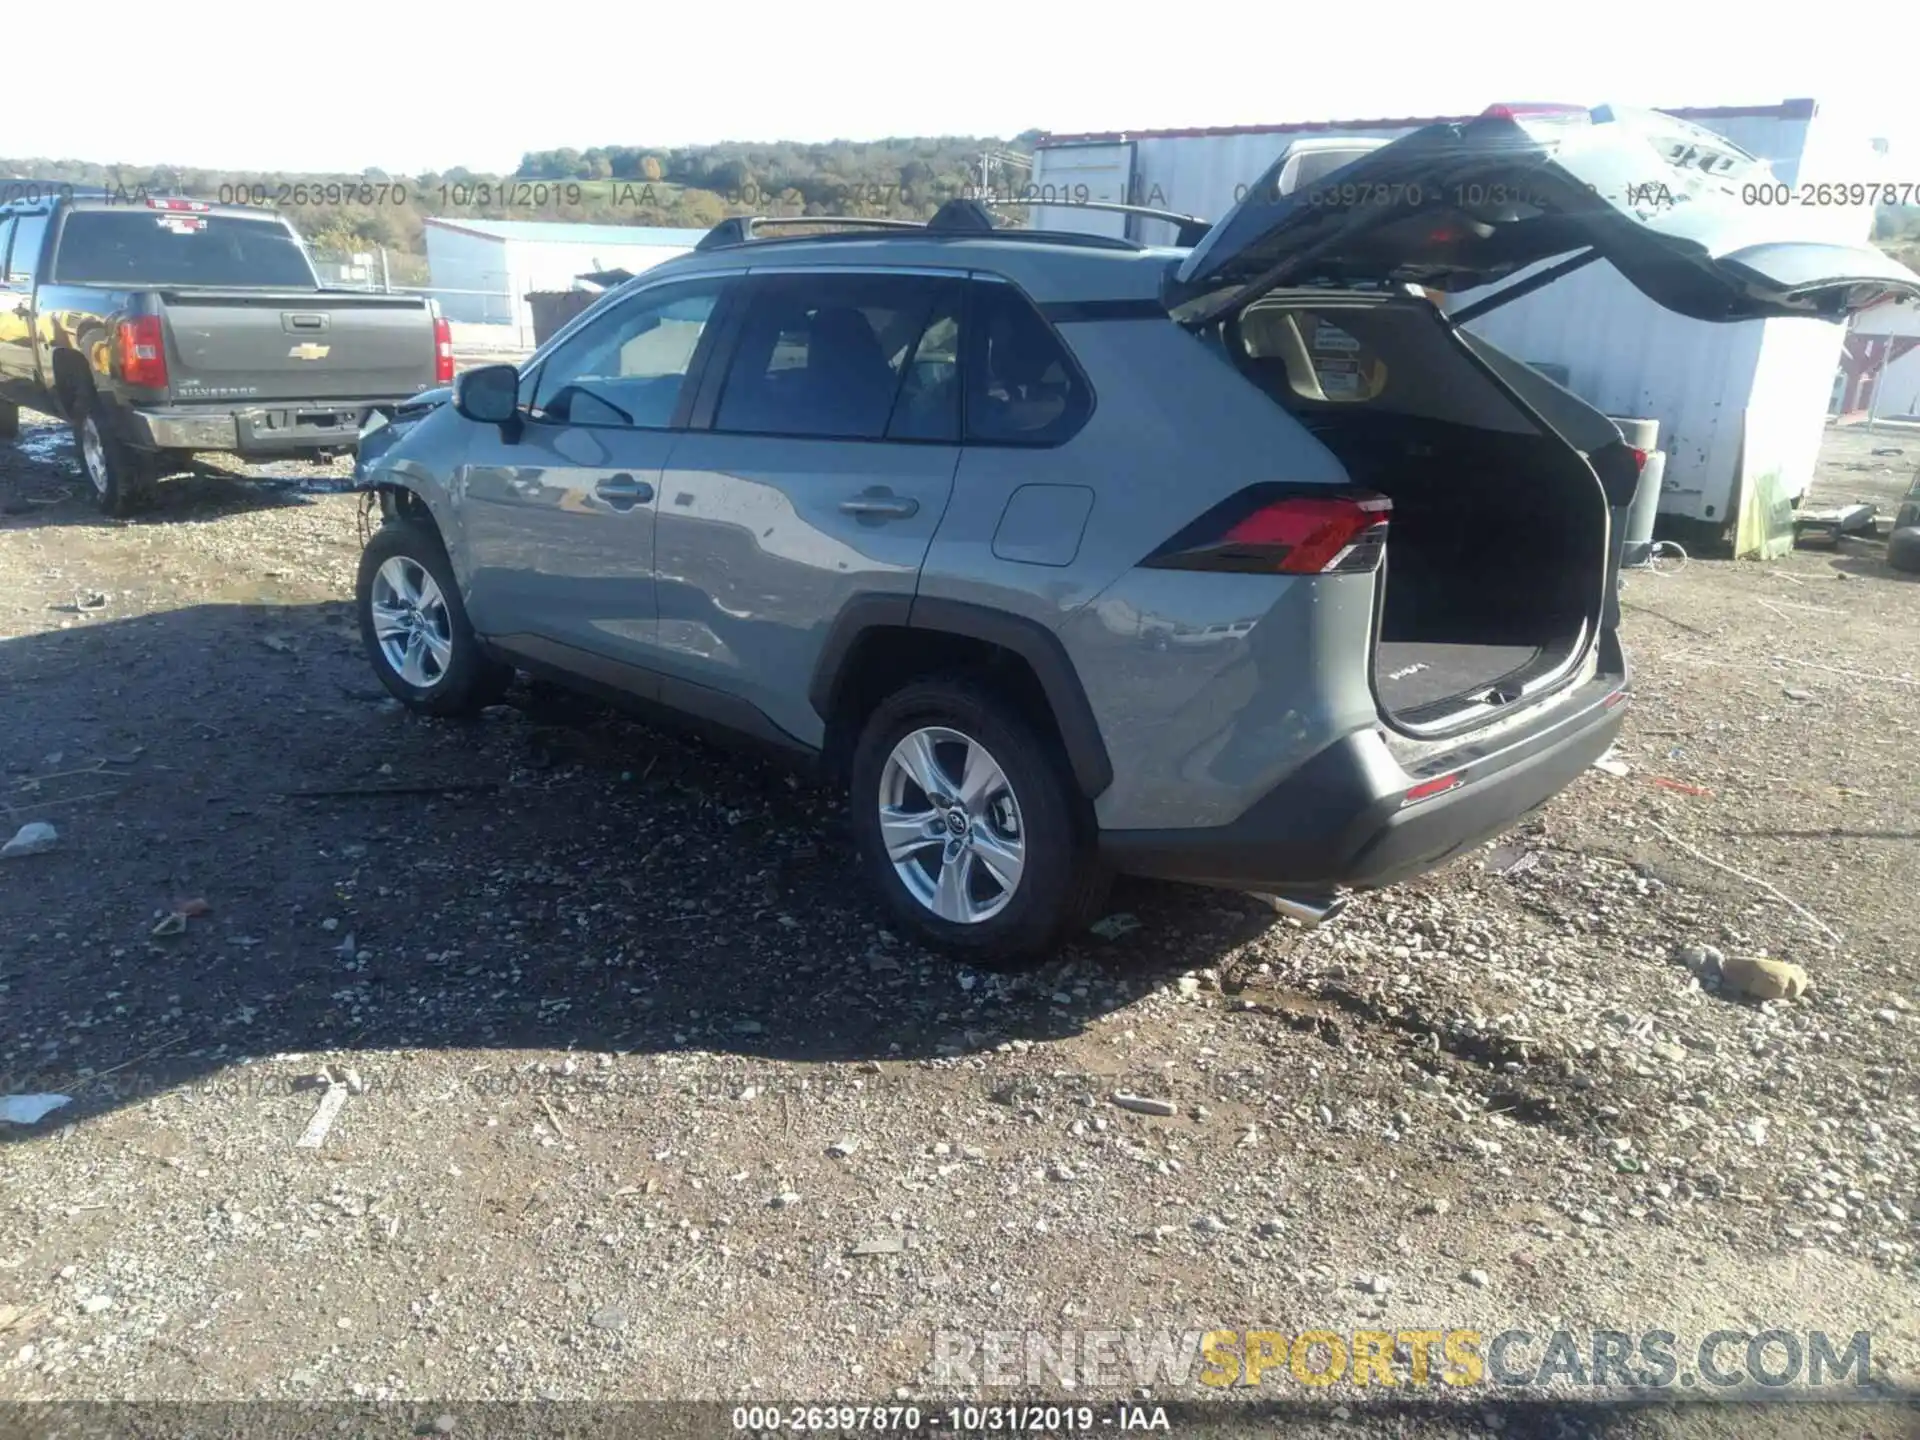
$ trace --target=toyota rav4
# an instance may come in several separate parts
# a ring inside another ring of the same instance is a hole
[[[1348,891],[1400,882],[1497,833],[1568,785],[1613,741],[1629,690],[1617,624],[1617,534],[1637,479],[1636,457],[1602,413],[1468,332],[1434,299],[1512,279],[1514,294],[1580,262],[1608,261],[1655,302],[1707,322],[1842,316],[1887,294],[1920,294],[1920,278],[1872,249],[1793,235],[1791,218],[1738,203],[1764,165],[1685,121],[1604,111],[1499,107],[1373,148],[1303,191],[1275,171],[1211,229],[1183,222],[1181,247],[994,227],[980,207],[956,202],[924,226],[871,223],[804,235],[741,219],[607,296],[521,366],[475,369],[363,443],[363,483],[381,493],[385,517],[359,569],[359,622],[381,681],[410,707],[446,715],[494,700],[518,668],[772,743],[813,759],[848,789],[860,865],[912,935],[987,961],[1038,954],[1089,921],[1116,871],[1261,892],[1302,919],[1323,919]]]

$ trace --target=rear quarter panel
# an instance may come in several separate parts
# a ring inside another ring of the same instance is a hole
[[[140,314],[137,292],[106,287],[42,284],[35,290],[32,303],[35,332],[36,361],[41,384],[54,395],[57,370],[55,356],[65,351],[86,368],[97,392],[113,398],[151,393],[123,391],[112,374],[111,341],[120,320]]]
[[[968,447],[963,453],[951,502],[929,553],[919,595],[985,606],[1035,620],[1060,636],[1088,697],[1113,763],[1114,779],[1095,804],[1103,828],[1166,827],[1225,823],[1327,741],[1375,717],[1367,675],[1374,586],[1372,575],[1313,580],[1139,569],[1139,562],[1196,516],[1249,484],[1280,480],[1340,485],[1347,477],[1334,456],[1235,371],[1218,349],[1163,319],[1071,321],[1057,326],[1093,383],[1096,409],[1078,435],[1054,448]],[[1025,486],[1087,487],[1095,497],[1069,558],[1023,535],[1020,547],[993,543],[1012,499]]]

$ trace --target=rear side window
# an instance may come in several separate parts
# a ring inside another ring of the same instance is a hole
[[[7,266],[7,279],[9,284],[24,285],[32,283],[39,255],[49,218],[42,214],[24,214],[16,217]]]
[[[1009,284],[984,282],[975,285],[968,327],[966,438],[969,443],[1047,445],[1061,443],[1079,429],[1092,409],[1092,394],[1057,334],[1019,290]]]
[[[7,279],[7,262],[12,231],[15,223],[12,215],[0,219],[0,281]]]
[[[897,439],[952,440],[957,427],[958,399],[957,370],[958,283],[931,276],[854,274],[775,277],[756,285],[748,301],[720,395],[713,428],[723,432],[864,440]]]
[[[316,277],[302,249],[284,224],[275,220],[155,211],[143,208],[69,212],[60,235],[54,267],[58,282],[138,287],[175,285],[221,288],[317,288]]]

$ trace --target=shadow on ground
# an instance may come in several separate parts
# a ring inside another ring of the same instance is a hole
[[[422,720],[387,699],[366,665],[348,606],[204,605],[0,642],[0,680],[11,722],[0,744],[0,823],[51,822],[61,835],[53,851],[0,862],[0,1080],[7,1094],[46,1090],[75,1097],[59,1118],[76,1120],[257,1056],[342,1049],[456,1048],[601,1052],[700,1049],[806,1061],[864,1061],[967,1054],[1010,1040],[1066,1036],[1181,970],[1208,964],[1273,922],[1258,901],[1170,886],[1126,886],[1113,901],[1143,923],[1117,942],[1090,936],[1033,977],[976,975],[896,940],[850,862],[839,798],[773,765],[658,731],[547,690],[529,690],[469,722]],[[174,908],[206,901],[178,934],[152,933]]]

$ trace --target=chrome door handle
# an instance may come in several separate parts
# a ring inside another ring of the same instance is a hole
[[[844,513],[871,518],[904,518],[913,516],[919,509],[918,501],[910,497],[896,495],[886,490],[872,490],[841,502],[839,509]]]
[[[637,480],[629,474],[618,474],[598,482],[595,487],[596,496],[617,508],[629,508],[635,505],[650,503],[654,496],[654,486],[649,482]]]

